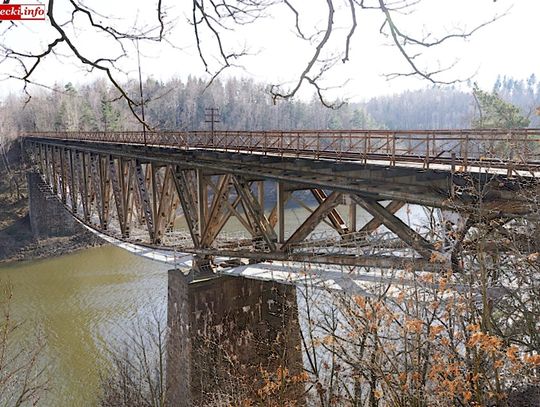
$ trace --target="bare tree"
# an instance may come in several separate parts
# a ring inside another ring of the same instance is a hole
[[[165,361],[167,337],[167,329],[163,320],[163,316],[153,311],[152,317],[144,321],[138,320],[127,333],[127,338],[121,344],[111,345],[110,356],[112,363],[112,368],[108,374],[102,377],[102,393],[99,399],[99,406],[110,407],[164,407],[166,403],[166,385],[165,380],[166,368]]]
[[[0,405],[17,407],[27,405],[37,405],[47,390],[47,382],[46,371],[41,358],[43,347],[40,343],[39,338],[23,339],[20,332],[21,325],[14,320],[10,306],[12,298],[12,291],[10,286],[6,284],[0,284],[0,401]]]
[[[290,87],[274,84],[269,89],[274,100],[293,98],[304,86],[312,86],[325,106],[336,107],[326,99],[326,74],[339,63],[347,63],[351,58],[351,49],[357,30],[360,14],[379,19],[381,28],[374,34],[382,37],[395,48],[408,67],[408,71],[387,73],[387,77],[416,76],[433,83],[448,84],[459,80],[445,75],[454,64],[433,69],[424,56],[427,51],[457,40],[465,40],[482,28],[496,20],[498,16],[487,18],[470,29],[420,35],[410,32],[403,23],[403,17],[414,12],[414,7],[421,7],[418,0],[349,0],[342,2],[326,0],[326,7],[315,13],[318,19],[324,21],[322,26],[311,27],[310,12],[299,0],[193,0],[189,20],[192,30],[192,44],[196,49],[205,70],[212,80],[227,68],[243,64],[241,60],[251,52],[243,45],[237,46],[244,39],[235,37],[235,32],[245,26],[258,24],[267,16],[276,13],[288,13],[292,18],[290,27],[311,50],[310,55],[303,62]],[[97,11],[85,0],[71,0],[61,3],[54,0],[47,0],[47,43],[39,49],[28,49],[20,44],[19,36],[13,35],[25,29],[21,22],[9,22],[1,26],[3,38],[0,48],[2,53],[1,63],[15,68],[7,77],[23,81],[25,86],[34,82],[34,78],[44,61],[53,56],[69,56],[88,70],[102,73],[117,90],[118,98],[125,100],[135,117],[141,122],[140,101],[136,94],[128,90],[119,79],[122,72],[119,65],[122,60],[135,57],[132,50],[134,42],[169,42],[167,35],[169,28],[186,18],[180,15],[177,19],[168,11],[165,0],[156,0],[152,3],[153,15],[149,22],[128,21],[117,15],[108,16],[102,11]],[[82,32],[101,46],[97,50],[81,44],[77,32]]]

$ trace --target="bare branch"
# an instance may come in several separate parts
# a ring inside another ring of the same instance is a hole
[[[353,1],[354,0],[349,0],[349,5],[351,14],[352,24],[349,32],[346,39],[345,50],[345,55],[343,59],[342,60],[343,63],[346,63],[349,59],[350,43],[352,36],[353,36],[357,26],[356,11]]]
[[[274,102],[280,99],[289,99],[295,96],[302,85],[303,81],[306,80],[308,75],[316,63],[318,62],[320,54],[330,38],[333,28],[333,20],[335,11],[334,7],[333,0],[327,0],[328,11],[327,24],[323,37],[316,47],[315,51],[304,70],[300,75],[298,80],[294,88],[287,92],[281,92],[277,86],[272,86],[271,92]],[[313,85],[309,80],[308,82]]]
[[[410,54],[405,47],[407,43],[427,48],[438,46],[446,42],[451,39],[466,39],[482,28],[496,21],[507,13],[506,12],[502,15],[493,17],[492,19],[477,26],[470,31],[458,34],[449,34],[437,40],[432,41],[420,40],[405,34],[397,27],[391,15],[391,10],[388,6],[386,0],[378,0],[380,9],[386,18],[380,28],[379,32],[384,35],[384,28],[388,27],[393,44],[397,47],[399,51],[407,63],[413,70],[408,73],[393,73],[384,75],[388,78],[391,79],[401,76],[417,76],[425,79],[435,84],[443,84],[448,85],[466,81],[471,78],[461,79],[456,79],[447,81],[439,80],[436,76],[441,73],[449,71],[455,66],[456,62],[445,68],[433,71],[428,71],[421,68],[413,60],[422,54]]]
[[[284,4],[294,13],[295,17],[295,24],[296,30],[301,39],[308,40],[300,28],[299,21],[300,16],[299,13],[293,5],[288,0],[284,0]]]

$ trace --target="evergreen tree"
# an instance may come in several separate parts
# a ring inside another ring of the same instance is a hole
[[[472,128],[517,128],[529,126],[530,120],[522,114],[518,107],[504,100],[495,92],[490,93],[482,90],[475,84],[473,90],[473,94],[477,104],[478,110],[478,116],[472,120]]]
[[[104,131],[113,131],[120,130],[120,112],[113,107],[112,102],[105,96],[107,95],[102,95],[101,100],[101,112],[101,124]]]

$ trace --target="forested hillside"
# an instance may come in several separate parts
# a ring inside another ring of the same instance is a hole
[[[467,93],[454,89],[429,88],[424,90],[408,91],[396,95],[379,97],[372,99],[366,103],[365,107],[374,120],[384,124],[386,128],[395,129],[425,129],[448,128],[468,128],[475,113],[474,101],[471,93]]]
[[[356,129],[388,128],[395,129],[467,128],[478,114],[478,106],[471,92],[452,88],[441,88],[435,87],[375,98],[363,103],[349,103],[336,110],[323,107],[315,96],[312,101],[281,101],[274,105],[264,84],[245,79],[216,80],[210,87],[200,78],[190,77],[185,81],[175,79],[164,83],[148,78],[144,84],[145,116],[150,126],[158,130],[201,130],[209,128],[205,108],[219,107],[219,121],[215,128],[226,130]],[[134,118],[126,105],[117,100],[117,94],[102,80],[87,85],[59,84],[52,90],[44,90],[32,93],[32,97],[26,104],[24,98],[10,95],[0,106],[0,124],[3,135],[28,130],[44,130],[67,131],[80,130],[95,131],[118,130],[137,130],[142,127]],[[523,115],[530,118],[532,127],[540,127],[540,118],[534,112],[540,104],[540,83],[532,74],[526,81],[505,77],[498,79],[491,91],[498,93],[503,99],[519,107]],[[126,85],[133,96],[138,94],[138,83],[134,81]]]
[[[408,91],[396,95],[379,97],[372,99],[365,104],[365,109],[374,121],[389,129],[430,129],[453,128],[469,128],[473,120],[478,114],[478,105],[472,94],[473,85],[468,93],[454,88],[429,88],[424,90]],[[527,80],[519,80],[504,77],[497,80],[492,89],[485,89],[496,93],[504,100],[520,108],[522,114],[531,120],[530,127],[540,127],[540,117],[535,114],[535,110],[540,104],[540,83],[533,73]]]

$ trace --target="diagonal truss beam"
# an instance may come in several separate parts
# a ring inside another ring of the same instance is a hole
[[[154,186],[154,189],[160,188],[156,192],[156,194],[158,199],[157,210],[154,235],[156,242],[161,242],[166,230],[174,220],[174,215],[176,211],[177,203],[177,198],[174,192],[175,187],[173,170],[169,165],[165,169],[165,173],[163,179]]]
[[[321,203],[289,238],[282,247],[283,251],[290,247],[290,245],[303,241],[317,226],[341,201],[342,193],[340,192],[334,191]]]
[[[208,246],[213,242],[231,217],[235,216],[248,232],[253,236],[255,235],[254,228],[248,214],[246,220],[237,209],[240,203],[244,209],[244,213],[247,213],[244,202],[240,196],[236,196],[233,202],[229,202],[231,187],[232,175],[228,174],[220,177],[217,187],[211,180],[207,180],[207,183],[213,191],[214,197],[210,211],[209,224],[211,224],[211,229],[207,229],[212,233],[206,237],[210,240],[204,243]]]
[[[91,175],[90,179],[92,183],[92,188],[96,196],[95,200],[99,219],[102,230],[106,230],[106,224],[104,216],[103,203],[104,201],[102,184],[101,180],[100,161],[100,156],[94,154],[90,154],[90,163]]]
[[[221,230],[220,226],[224,224],[223,217],[230,217],[230,213],[224,201],[228,201],[230,186],[230,175],[228,174],[219,177],[218,185],[214,189],[214,194],[211,206],[207,216],[207,220],[201,238],[201,244],[203,247],[207,247],[211,245]]]
[[[122,190],[124,193],[122,197],[123,199],[123,205],[125,209],[126,229],[126,234],[129,236],[131,229],[134,208],[133,207],[134,194],[133,175],[134,171],[133,166],[133,161],[120,158],[120,167],[122,172],[122,176],[120,179],[120,183]]]
[[[148,231],[150,239],[153,242],[155,238],[154,233],[154,222],[153,213],[147,187],[146,179],[141,162],[137,160],[135,163],[135,171],[137,182],[138,191],[140,199],[140,203],[143,209],[144,216]]]
[[[227,200],[224,201],[224,203],[227,207],[230,213],[223,217],[222,218],[218,227],[220,231],[224,227],[230,216],[235,216],[249,233],[252,235],[255,233],[252,225],[249,220],[244,219],[244,218],[237,209],[238,205],[242,203],[243,205],[241,198],[237,196],[232,204]],[[211,187],[214,184],[210,183]],[[215,190],[215,186],[213,189]]]
[[[394,233],[408,245],[414,249],[423,257],[427,259],[431,259],[432,255],[436,251],[432,244],[430,243],[419,234],[413,230],[396,216],[388,211],[384,206],[380,205],[377,201],[360,197],[356,195],[351,195],[352,199],[373,216],[381,221],[388,229]]]
[[[347,234],[349,233],[349,229],[337,209],[335,207],[329,212],[328,217],[334,229],[341,235]],[[319,188],[315,188],[310,190],[314,196],[319,204],[320,205],[328,197],[325,191]]]
[[[78,199],[76,183],[77,183],[76,170],[76,166],[74,161],[75,157],[75,152],[71,149],[67,150],[69,167],[68,172],[69,186],[71,203],[71,207],[74,214],[77,214],[78,210]]]
[[[109,154],[109,169],[111,177],[114,198],[118,221],[120,226],[122,237],[128,237],[127,229],[127,225],[126,208],[124,205],[124,201],[123,197],[126,192],[122,190],[121,181],[118,172],[119,172],[113,156]],[[118,164],[121,166],[121,163]]]
[[[264,213],[264,211],[256,197],[254,196],[249,183],[241,177],[233,176],[233,181],[238,194],[242,201],[246,215],[254,227],[254,231],[256,235],[254,238],[263,238],[269,249],[272,251],[276,250],[276,246],[277,236],[274,230]]]
[[[367,233],[371,233],[375,231],[379,227],[384,223],[379,217],[374,217],[360,229],[360,232]],[[390,214],[394,214],[406,204],[402,201],[395,201],[390,202],[385,208]]]
[[[195,248],[200,247],[200,236],[198,232],[198,216],[196,208],[196,203],[194,198],[195,194],[192,190],[193,188],[193,183],[189,183],[186,171],[181,170],[179,166],[176,166],[175,171],[174,181],[184,216]]]
[[[77,152],[76,155],[78,161],[79,167],[79,191],[81,198],[81,202],[83,210],[83,214],[85,222],[90,222],[90,218],[92,195],[92,191],[91,172],[89,166],[89,158],[87,154],[83,152],[81,153]]]

